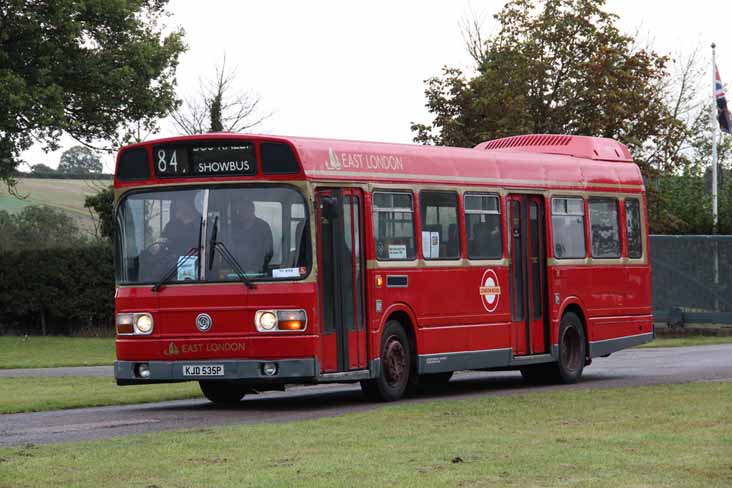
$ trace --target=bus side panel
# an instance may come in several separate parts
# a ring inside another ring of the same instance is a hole
[[[635,267],[617,265],[599,266],[580,265],[555,267],[550,273],[552,278],[551,294],[559,294],[561,302],[568,296],[577,296],[584,306],[587,322],[587,340],[591,342],[630,336],[652,332],[651,308],[650,269],[647,265]],[[552,299],[552,327],[551,340],[552,344],[557,344],[559,320],[559,306]]]
[[[413,275],[413,291],[412,298],[418,322],[418,349],[420,354],[426,354],[510,348],[510,313],[508,288],[508,268],[504,266],[465,266],[446,268],[432,267],[428,265]],[[490,296],[481,295],[482,280],[489,269],[495,274],[501,291]]]
[[[587,300],[592,332],[590,341],[599,341],[649,333],[652,331],[650,275],[650,268],[646,266],[633,267],[621,266],[607,266],[596,270],[592,275],[593,282],[590,296]],[[612,300],[617,300],[617,306],[612,306]],[[609,290],[616,290],[612,294]]]

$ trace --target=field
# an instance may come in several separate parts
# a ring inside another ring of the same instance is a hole
[[[197,382],[157,385],[126,386],[122,387],[116,385],[115,380],[111,377],[34,377],[0,378],[0,389],[3,393],[0,397],[0,414],[41,411],[85,407],[134,404],[203,397]]]
[[[690,336],[692,335],[684,337],[658,337],[651,342],[650,342],[637,347],[642,348],[680,347],[722,344],[732,343],[732,336],[727,335],[721,336]]]
[[[228,487],[251,486],[371,486],[555,487],[732,487],[732,438],[731,383],[708,383],[601,390],[578,389],[501,397],[485,396],[476,399],[392,404],[364,413],[299,422],[202,429],[142,435],[100,441],[0,449],[0,488],[55,486],[98,487],[134,486],[179,487],[207,486]]]
[[[111,365],[115,358],[114,338],[50,337],[31,336],[27,337],[5,336],[0,338],[0,369],[19,368],[44,368],[51,367]],[[690,336],[682,338],[657,338],[653,342],[639,346],[645,348],[690,346],[732,343],[732,336]]]
[[[41,337],[37,336],[24,337],[14,336],[0,337],[0,369],[61,367],[66,366],[86,366],[111,365],[115,359],[115,353],[114,338]]]
[[[84,208],[84,200],[87,195],[92,195],[111,183],[111,180],[48,179],[32,178],[19,178],[17,187],[19,194],[27,197],[21,200],[9,194],[5,185],[0,185],[0,209],[13,213],[17,212],[30,205],[46,205],[63,211],[73,218],[83,231],[93,232],[93,222],[88,209]]]

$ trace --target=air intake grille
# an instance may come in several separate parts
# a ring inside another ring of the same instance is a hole
[[[499,139],[486,142],[483,149],[487,150],[508,148],[530,146],[566,146],[570,144],[572,137],[565,135],[524,135],[520,136],[516,136]]]

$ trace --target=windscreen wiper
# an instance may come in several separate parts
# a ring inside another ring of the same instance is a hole
[[[157,292],[173,275],[177,271],[179,267],[186,263],[193,257],[198,255],[200,248],[194,247],[188,250],[184,255],[179,258],[176,262],[163,276],[160,280],[153,285],[151,289],[153,292]]]
[[[212,269],[216,249],[220,250],[221,254],[224,258],[234,269],[243,283],[250,289],[256,288],[256,286],[248,276],[242,267],[223,242],[217,241],[218,227],[218,216],[215,217],[209,246],[210,250],[208,258],[208,271]]]
[[[172,276],[177,271],[179,267],[186,263],[194,256],[200,256],[201,252],[201,239],[203,224],[203,217],[201,217],[199,224],[199,231],[198,246],[190,248],[182,257],[177,259],[175,264],[163,275],[161,279],[154,284],[151,289],[153,292],[157,292]]]

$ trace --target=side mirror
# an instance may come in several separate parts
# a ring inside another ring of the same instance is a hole
[[[340,209],[338,204],[338,200],[336,197],[328,196],[323,196],[320,200],[321,216],[329,220],[337,219],[340,215]]]

